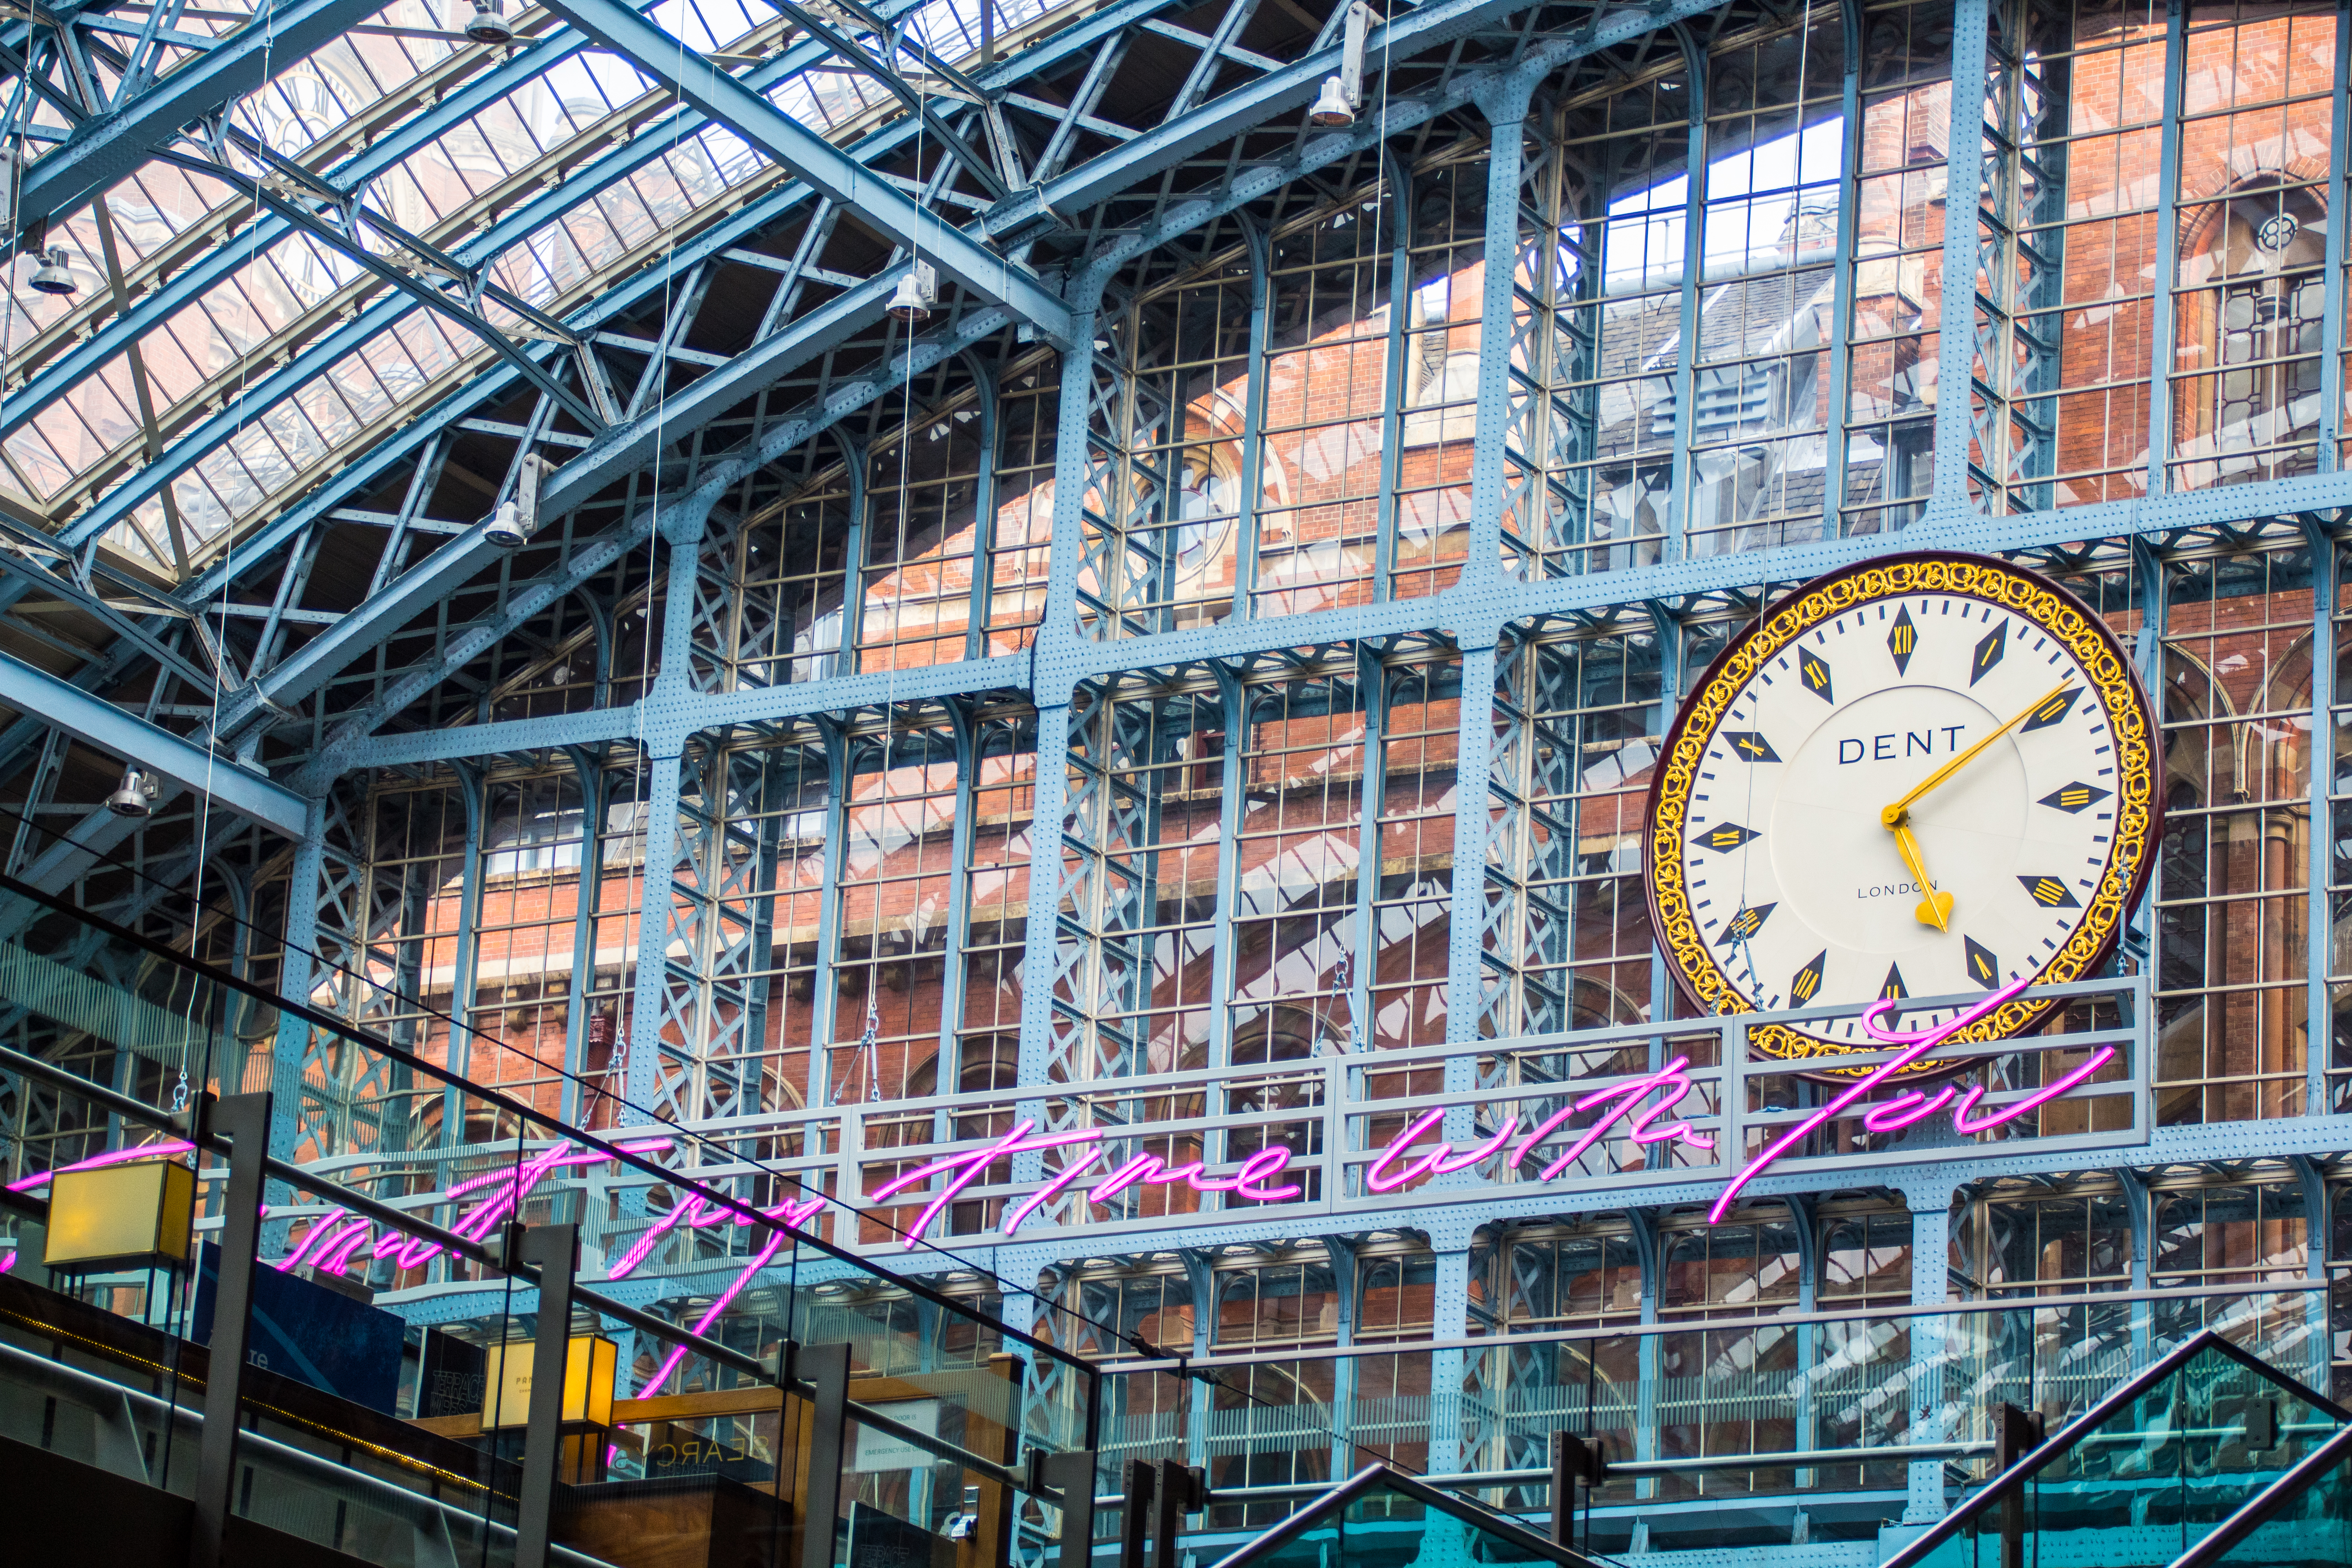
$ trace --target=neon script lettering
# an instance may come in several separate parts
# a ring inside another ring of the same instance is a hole
[[[2021,978],[1995,991],[1947,1023],[1920,1032],[1893,1030],[1881,1022],[1897,1005],[1893,999],[1874,1003],[1862,1015],[1863,1028],[1876,1041],[1906,1047],[1780,1134],[1725,1185],[1709,1210],[1709,1224],[1719,1223],[1731,1207],[1739,1192],[1816,1130],[1895,1079],[1906,1067],[1925,1058],[1962,1029],[1986,1016],[2025,989],[2028,981]],[[1888,1133],[1921,1121],[1950,1106],[1954,1131],[1969,1137],[2011,1121],[2088,1081],[2118,1054],[2112,1046],[2101,1046],[2074,1068],[2016,1101],[1978,1119],[1970,1116],[1986,1090],[1980,1086],[1970,1087],[1953,1105],[1956,1089],[1947,1083],[1931,1096],[1912,1088],[1865,1110],[1862,1118],[1866,1130]]]
[[[927,1163],[881,1184],[867,1200],[879,1205],[942,1177],[905,1232],[905,1246],[917,1248],[951,1205],[994,1166],[1017,1155],[1065,1150],[1061,1168],[1008,1210],[999,1228],[1004,1237],[1090,1175],[1080,1206],[1105,1207],[1134,1188],[1182,1184],[1198,1194],[1224,1193],[1256,1203],[1285,1203],[1304,1195],[1302,1184],[1283,1179],[1295,1155],[1276,1144],[1251,1153],[1230,1175],[1212,1176],[1201,1159],[1171,1166],[1160,1155],[1142,1152],[1107,1170],[1102,1129],[1042,1134],[1025,1119],[990,1143]],[[1370,1161],[1364,1174],[1366,1190],[1376,1194],[1501,1162],[1496,1174],[1518,1168],[1558,1136],[1575,1135],[1537,1174],[1542,1183],[1559,1179],[1614,1131],[1639,1146],[1673,1142],[1711,1153],[1717,1141],[1672,1113],[1696,1090],[1687,1058],[1678,1057],[1655,1071],[1583,1094],[1521,1133],[1517,1111],[1481,1142],[1457,1152],[1449,1141],[1418,1147],[1448,1112],[1444,1107],[1423,1110]],[[1968,1138],[2011,1122],[2089,1082],[2118,1055],[2103,1045],[2078,1066],[2014,1101],[1978,1116],[1984,1088],[1904,1089],[1885,1100],[1864,1105],[1870,1094],[2026,988],[2021,979],[1994,991],[1943,1025],[1915,1032],[1885,1027],[1895,1000],[1871,1004],[1860,1020],[1872,1039],[1903,1048],[1780,1133],[1724,1185],[1709,1210],[1709,1223],[1720,1223],[1743,1190],[1832,1119],[1857,1110],[1869,1132],[1892,1133],[1948,1110],[1956,1133]],[[806,1228],[825,1205],[822,1196],[785,1202],[750,1216],[697,1194],[683,1192],[604,1273],[608,1280],[625,1279],[678,1231],[769,1222],[772,1233],[695,1327],[705,1332],[794,1232]],[[418,1268],[443,1252],[443,1245],[336,1207],[315,1218],[293,1251],[271,1266],[286,1272],[304,1265],[340,1275],[363,1258],[391,1260],[402,1271]],[[468,1241],[484,1242],[553,1172],[604,1163],[609,1155],[560,1142],[515,1168],[487,1173],[454,1184],[430,1203],[472,1198],[450,1230]],[[191,1152],[189,1142],[169,1141],[106,1152],[58,1169],[75,1171]],[[616,1146],[625,1152],[649,1155],[670,1148],[666,1136]],[[45,1172],[7,1184],[18,1193],[42,1186],[59,1172]],[[659,1387],[675,1370],[683,1351],[664,1363],[644,1391]],[[1587,1112],[1600,1112],[1580,1129],[1568,1123]]]
[[[1688,1058],[1678,1057],[1657,1072],[1589,1093],[1554,1113],[1528,1131],[1511,1150],[1503,1169],[1516,1168],[1576,1115],[1616,1100],[1618,1106],[1586,1128],[1568,1150],[1543,1167],[1539,1180],[1556,1180],[1621,1121],[1631,1116],[1632,1141],[1642,1145],[1677,1141],[1711,1152],[1715,1142],[1681,1120],[1655,1129],[1650,1125],[1673,1109],[1696,1087],[1687,1076]],[[1449,1174],[1480,1165],[1500,1154],[1518,1125],[1517,1114],[1507,1115],[1496,1131],[1477,1146],[1457,1154],[1444,1142],[1392,1170],[1422,1135],[1441,1121],[1446,1110],[1434,1107],[1417,1117],[1381,1152],[1365,1172],[1366,1187],[1376,1194],[1395,1191],[1423,1176]],[[1636,1111],[1642,1101],[1654,1091],[1663,1096],[1655,1103]]]
[[[1008,1213],[1000,1229],[1010,1237],[1023,1222],[1087,1174],[1108,1152],[1098,1145],[1104,1132],[1095,1129],[1034,1136],[1034,1122],[1024,1119],[991,1145],[933,1161],[883,1184],[870,1196],[878,1203],[943,1174],[951,1176],[929,1200],[908,1229],[906,1247],[917,1247],[943,1211],[992,1165],[1018,1153],[1067,1147],[1073,1151],[1055,1175]],[[1157,1155],[1140,1152],[1108,1173],[1085,1196],[1085,1203],[1101,1206],[1133,1186],[1184,1184],[1196,1193],[1226,1192],[1257,1202],[1284,1202],[1302,1194],[1298,1184],[1267,1186],[1288,1168],[1292,1151],[1276,1144],[1253,1154],[1229,1177],[1211,1177],[1200,1160],[1171,1167]]]

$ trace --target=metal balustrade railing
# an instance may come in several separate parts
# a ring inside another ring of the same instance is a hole
[[[765,1431],[764,1479],[793,1506],[774,1518],[829,1555],[832,1535],[814,1525],[852,1503],[917,1529],[1033,1558],[1055,1538],[1060,1485],[1039,1480],[1036,1464],[1090,1453],[1099,1382],[1092,1367],[965,1300],[877,1269],[812,1232],[826,1199],[799,1200],[769,1183],[710,1182],[652,1161],[691,1139],[663,1127],[598,1133],[562,1125],[537,1109],[2,878],[0,891],[37,904],[36,948],[0,942],[0,972],[40,978],[7,996],[0,1089],[15,1117],[0,1132],[12,1195],[0,1211],[0,1273],[58,1317],[128,1311],[152,1343],[100,1356],[142,1369],[165,1413],[156,1432],[196,1431],[199,1454],[173,1472],[193,1493],[199,1531],[264,1516],[257,1499],[301,1526],[377,1506],[352,1464],[323,1459],[277,1491],[256,1481],[275,1450],[236,1438],[235,1457],[215,1460],[214,1437],[255,1408],[242,1364],[257,1298],[244,1279],[384,1274],[421,1299],[462,1300],[469,1310],[440,1316],[477,1344],[533,1362],[536,1385],[562,1392],[568,1346],[583,1334],[614,1340],[612,1411],[587,1423],[532,1399],[527,1425],[494,1374],[466,1440],[520,1458],[446,1509],[473,1510],[472,1555],[537,1568],[565,1518],[655,1480],[644,1458],[657,1433],[698,1452],[724,1447],[728,1432]],[[737,1240],[702,1258],[672,1317],[578,1279],[568,1240],[593,1199],[581,1186],[541,1180],[565,1163],[632,1169],[642,1184],[592,1202],[625,1209],[657,1180],[703,1228]],[[196,1209],[163,1258],[60,1261],[50,1245],[47,1202],[71,1172],[157,1162],[194,1168]],[[376,1144],[314,1162],[299,1131],[317,1121],[272,1111],[303,1100],[320,1053],[306,1047],[301,1062],[251,1047],[293,1036],[331,1036],[352,1100]],[[857,1497],[854,1433],[895,1446],[905,1483]],[[343,1402],[386,1454],[424,1438]],[[326,1475],[345,1473],[358,1489],[320,1515]],[[228,1356],[197,1359],[217,1377],[181,1371],[206,1333]],[[448,1149],[439,1128],[505,1131]],[[562,1496],[555,1471],[559,1430],[572,1432]],[[169,1105],[175,1067],[185,1068],[184,1108]]]

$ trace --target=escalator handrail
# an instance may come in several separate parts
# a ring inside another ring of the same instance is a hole
[[[2292,1502],[2336,1467],[2352,1459],[2352,1425],[2332,1436],[2228,1517],[2208,1535],[2176,1560],[2168,1568],[2205,1568],[2217,1563],[2279,1510]]]
[[[516,1533],[510,1526],[459,1507],[446,1500],[386,1481],[256,1431],[244,1430],[237,1438],[240,1454],[257,1450],[286,1468],[308,1473],[338,1488],[357,1487],[401,1503],[420,1507],[510,1538]],[[11,1363],[52,1386],[84,1398],[120,1399],[174,1422],[200,1428],[205,1418],[201,1410],[168,1401],[150,1393],[37,1354],[0,1340],[0,1363]],[[609,1564],[563,1545],[551,1543],[551,1560],[575,1568],[610,1568]]]
[[[1517,1550],[1564,1568],[1601,1568],[1592,1559],[1550,1541],[1513,1519],[1430,1486],[1382,1461],[1375,1461],[1299,1508],[1264,1533],[1217,1562],[1212,1568],[1242,1568],[1312,1528],[1330,1512],[1375,1489],[1387,1489],[1502,1538]]]
[[[2084,1436],[2199,1354],[2214,1350],[2280,1384],[2352,1430],[2352,1414],[2288,1374],[2238,1347],[2210,1327],[2203,1329],[2125,1383],[2065,1427],[2023,1456],[1950,1511],[1930,1530],[1888,1559],[1882,1568],[1915,1568],[1937,1547],[1958,1533],[1983,1507],[2017,1490],[2042,1468],[2072,1450]]]

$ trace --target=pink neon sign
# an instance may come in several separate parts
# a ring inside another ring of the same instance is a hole
[[[1589,1093],[1559,1110],[1512,1143],[1519,1120],[1515,1112],[1484,1142],[1457,1153],[1444,1142],[1416,1152],[1413,1145],[1446,1114],[1443,1108],[1425,1110],[1412,1120],[1367,1166],[1364,1184],[1374,1193],[1394,1192],[1422,1178],[1471,1169],[1507,1153],[1501,1169],[1514,1169],[1574,1115],[1617,1101],[1539,1173],[1538,1181],[1554,1181],[1621,1122],[1629,1124],[1633,1143],[1677,1142],[1712,1151],[1714,1141],[1682,1121],[1653,1127],[1696,1088],[1687,1075],[1688,1059],[1678,1057],[1656,1072]],[[1995,991],[1944,1024],[1923,1031],[1893,1031],[1881,1022],[1897,1004],[1892,1000],[1874,1003],[1863,1015],[1864,1028],[1875,1040],[1905,1047],[1781,1133],[1725,1184],[1709,1210],[1709,1224],[1721,1222],[1741,1191],[1817,1130],[2022,991],[2029,983],[2022,978]],[[1981,1117],[1971,1115],[1985,1092],[1980,1085],[1960,1093],[1948,1083],[1931,1096],[1911,1088],[1865,1110],[1863,1122],[1871,1131],[1893,1132],[1949,1108],[1955,1131],[1968,1137],[2011,1121],[2087,1082],[2117,1054],[2112,1047],[2101,1046],[2076,1068],[2020,1100]]]
[[[1023,1153],[1066,1150],[1061,1168],[1008,1211],[1000,1227],[1004,1237],[1092,1173],[1080,1205],[1101,1207],[1133,1188],[1182,1184],[1197,1194],[1225,1193],[1256,1203],[1283,1203],[1303,1194],[1299,1183],[1281,1181],[1295,1156],[1277,1144],[1252,1153],[1229,1175],[1212,1177],[1200,1159],[1175,1165],[1146,1152],[1100,1173],[1106,1133],[1099,1128],[1041,1134],[1024,1119],[989,1144],[931,1161],[880,1184],[869,1197],[877,1205],[942,1176],[906,1232],[906,1247],[917,1247],[952,1204],[992,1166]],[[1603,1111],[1539,1171],[1538,1181],[1556,1181],[1612,1131],[1623,1130],[1636,1145],[1673,1142],[1712,1152],[1716,1142],[1683,1119],[1664,1120],[1697,1088],[1679,1056],[1656,1071],[1585,1093],[1520,1134],[1517,1112],[1479,1143],[1457,1152],[1446,1142],[1416,1147],[1445,1117],[1446,1108],[1424,1109],[1371,1158],[1365,1170],[1365,1188],[1379,1194],[1502,1161],[1501,1170],[1515,1169],[1582,1112]],[[1821,1126],[1859,1106],[1867,1131],[1894,1132],[1948,1110],[1956,1133],[1969,1137],[2010,1122],[2088,1082],[2118,1054],[2103,1045],[2077,1067],[2017,1100],[1979,1116],[1983,1088],[1904,1089],[1887,1100],[1862,1107],[1867,1096],[2026,988],[2023,979],[2001,987],[1942,1026],[1921,1031],[1895,1031],[1882,1022],[1897,1004],[1883,1000],[1865,1010],[1860,1022],[1873,1039],[1903,1048],[1780,1134],[1723,1185],[1708,1213],[1719,1224],[1744,1189]],[[315,1219],[293,1251],[271,1266],[289,1272],[305,1263],[339,1275],[364,1257],[414,1270],[443,1252],[442,1245],[336,1207]],[[432,1201],[472,1200],[450,1230],[469,1241],[483,1242],[554,1172],[604,1163],[609,1154],[555,1143],[513,1169],[488,1172],[454,1184]],[[747,1227],[757,1221],[695,1194],[683,1193],[604,1273],[609,1281],[629,1277],[673,1234],[725,1224]],[[792,1236],[814,1219],[826,1200],[810,1196],[758,1211],[772,1233],[695,1324],[695,1333],[707,1332]],[[169,1141],[103,1153],[59,1169],[72,1171],[189,1152],[189,1142]],[[688,1353],[677,1347],[640,1390],[640,1397],[664,1385]],[[616,1146],[633,1155],[665,1152],[673,1140],[660,1136]],[[8,1184],[19,1192],[45,1185],[57,1172],[46,1172]]]
[[[1087,1146],[1082,1156],[1066,1158],[1061,1171],[1007,1215],[1001,1232],[1010,1237],[1025,1219],[1084,1176],[1107,1152],[1098,1145],[1105,1133],[1097,1129],[1031,1137],[1035,1123],[1024,1119],[991,1145],[934,1161],[887,1182],[870,1195],[877,1203],[936,1176],[956,1173],[926,1204],[907,1233],[906,1247],[916,1247],[943,1211],[992,1164],[1017,1153]],[[1200,1160],[1171,1167],[1157,1155],[1140,1152],[1112,1170],[1086,1193],[1085,1202],[1100,1207],[1131,1186],[1184,1184],[1196,1193],[1228,1192],[1260,1203],[1284,1202],[1299,1195],[1304,1188],[1293,1183],[1272,1188],[1265,1185],[1288,1169],[1292,1152],[1277,1144],[1254,1153],[1229,1177],[1210,1177]]]

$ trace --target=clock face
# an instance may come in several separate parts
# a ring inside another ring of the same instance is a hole
[[[2158,846],[2153,716],[2128,660],[2097,616],[2038,573],[1966,554],[1886,557],[1814,582],[1775,605],[1707,670],[1670,730],[1650,798],[1646,852],[1654,925],[1686,993],[1707,1013],[1765,1011],[1983,992],[2024,976],[2046,984],[2092,974],[2116,938]],[[1756,1049],[1835,1074],[1838,1055],[1878,1048],[1850,1017],[1753,1030]],[[2050,1005],[2019,1000],[1963,1032],[1959,1040],[2007,1038],[2031,1026]],[[1939,1024],[1957,1007],[1904,1010],[1904,1027]]]

